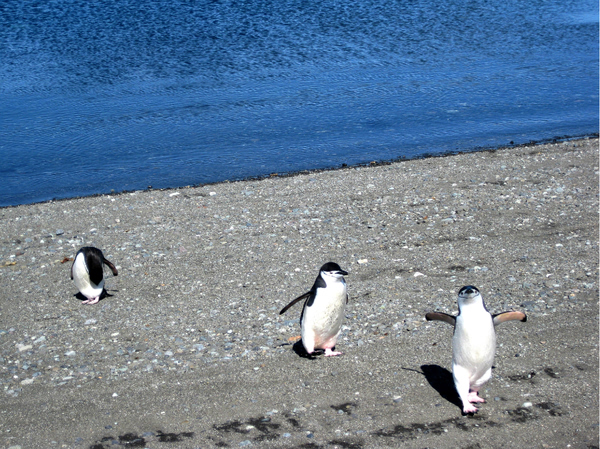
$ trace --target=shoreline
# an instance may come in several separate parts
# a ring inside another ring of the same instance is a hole
[[[60,198],[55,198],[47,200],[13,205],[0,206],[0,209],[23,206],[28,205],[50,203],[71,200],[103,196],[118,196],[136,192],[153,191],[164,191],[203,187],[222,184],[258,181],[275,177],[278,178],[285,178],[330,171],[334,171],[364,167],[370,167],[381,166],[410,161],[424,159],[429,159],[449,157],[461,154],[467,154],[479,152],[491,152],[500,151],[522,147],[526,147],[542,145],[553,143],[561,143],[574,141],[594,139],[599,137],[599,133],[593,133],[589,134],[576,136],[565,136],[536,140],[532,140],[526,143],[514,144],[497,147],[477,147],[466,150],[447,151],[437,154],[426,153],[412,158],[400,157],[388,160],[380,160],[362,163],[348,165],[344,163],[340,165],[319,169],[309,169],[291,172],[274,173],[247,177],[239,179],[227,180],[174,187],[167,187],[154,189],[150,187],[145,189],[114,191],[114,189],[107,193],[97,193],[89,195]]]
[[[183,188],[137,191],[0,208],[0,416],[0,448],[23,447],[109,448],[136,444],[145,447],[463,447],[466,443],[486,447],[558,447],[588,448],[598,442],[598,137],[431,158]],[[528,323],[504,323],[499,328],[494,374],[481,391],[487,402],[475,416],[461,416],[450,382],[451,328],[424,320],[425,313],[434,310],[455,314],[457,289],[466,284],[478,286],[491,313],[514,309],[528,313]],[[332,259],[351,274],[346,277],[350,298],[338,346],[341,357],[308,359],[299,357],[292,345],[299,333],[299,306],[279,317],[281,307],[310,287],[322,263]],[[117,267],[120,275],[106,279],[111,296],[90,307],[80,304],[68,269],[79,246],[97,246]]]

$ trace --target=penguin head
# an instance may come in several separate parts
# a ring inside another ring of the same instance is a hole
[[[460,289],[458,294],[459,296],[463,296],[475,294],[480,294],[479,290],[475,287],[470,285],[466,286],[464,286]]]
[[[481,296],[479,290],[473,286],[469,285],[463,287],[459,290],[458,297],[459,304],[468,304],[477,301],[481,300]]]
[[[321,267],[320,272],[322,277],[331,279],[332,278],[339,279],[343,278],[344,275],[348,275],[348,272],[342,270],[340,266],[336,263],[332,262],[328,262]]]

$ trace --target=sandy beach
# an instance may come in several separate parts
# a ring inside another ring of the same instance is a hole
[[[3,208],[0,212],[0,448],[210,448],[214,447],[307,448],[372,448],[381,447],[434,448],[597,448],[599,435],[598,302],[598,138],[432,158],[174,190],[152,190]],[[487,401],[474,416],[463,416],[450,374],[452,328],[444,323],[424,321],[425,312],[457,313],[457,291],[466,284],[478,286],[491,313],[521,309],[529,321],[504,323],[497,328],[498,345],[492,378],[480,392]],[[350,298],[338,345],[341,357],[304,357],[298,352],[300,305],[280,316],[279,309],[311,287],[321,264],[335,260],[345,270]],[[82,305],[70,276],[71,260],[82,245],[99,247],[120,272],[107,277],[108,296],[95,305]]]

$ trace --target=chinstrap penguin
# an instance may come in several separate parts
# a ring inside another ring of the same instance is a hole
[[[460,289],[458,296],[459,315],[454,316],[439,312],[431,312],[426,314],[426,320],[437,320],[446,322],[454,327],[452,345],[453,349],[452,370],[455,387],[463,405],[463,413],[475,413],[478,409],[471,403],[481,403],[486,401],[477,394],[482,385],[490,379],[496,346],[495,326],[505,321],[518,320],[525,322],[527,318],[523,312],[512,311],[491,315],[486,308],[482,297],[478,289],[472,286],[465,286]]]
[[[114,276],[118,275],[117,269],[111,262],[104,258],[103,253],[98,249],[94,247],[82,247],[77,253],[71,268],[71,278],[74,282],[80,293],[88,299],[81,304],[96,304],[100,299],[105,290],[104,285],[103,264],[106,264],[111,270]]]
[[[301,300],[305,300],[300,319],[302,344],[309,355],[314,353],[317,348],[325,351],[325,356],[336,356],[343,353],[334,351],[341,327],[345,312],[345,307],[348,301],[346,284],[343,276],[349,273],[342,270],[338,264],[333,262],[328,262],[322,266],[311,290],[295,299],[281,310],[280,314],[285,313],[288,309]]]

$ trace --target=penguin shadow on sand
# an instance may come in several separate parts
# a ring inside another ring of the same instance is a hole
[[[295,353],[300,357],[315,360],[313,359],[317,359],[316,354],[308,354],[302,343],[301,339],[299,340],[293,344],[292,348]]]
[[[455,388],[452,373],[447,369],[437,365],[420,365],[421,371],[410,370],[423,374],[426,379],[432,388],[436,390],[443,399],[455,405],[462,410],[462,402]]]
[[[292,345],[292,349],[299,357],[308,359],[313,360],[320,358],[326,352],[323,350],[317,350],[311,354],[307,352],[303,344],[301,339]]]
[[[83,302],[89,299],[80,292],[79,292],[72,296]],[[112,294],[110,294],[105,290],[104,289],[99,298],[99,301],[101,301],[105,298],[115,296]],[[112,290],[110,291],[118,292],[118,290]]]

